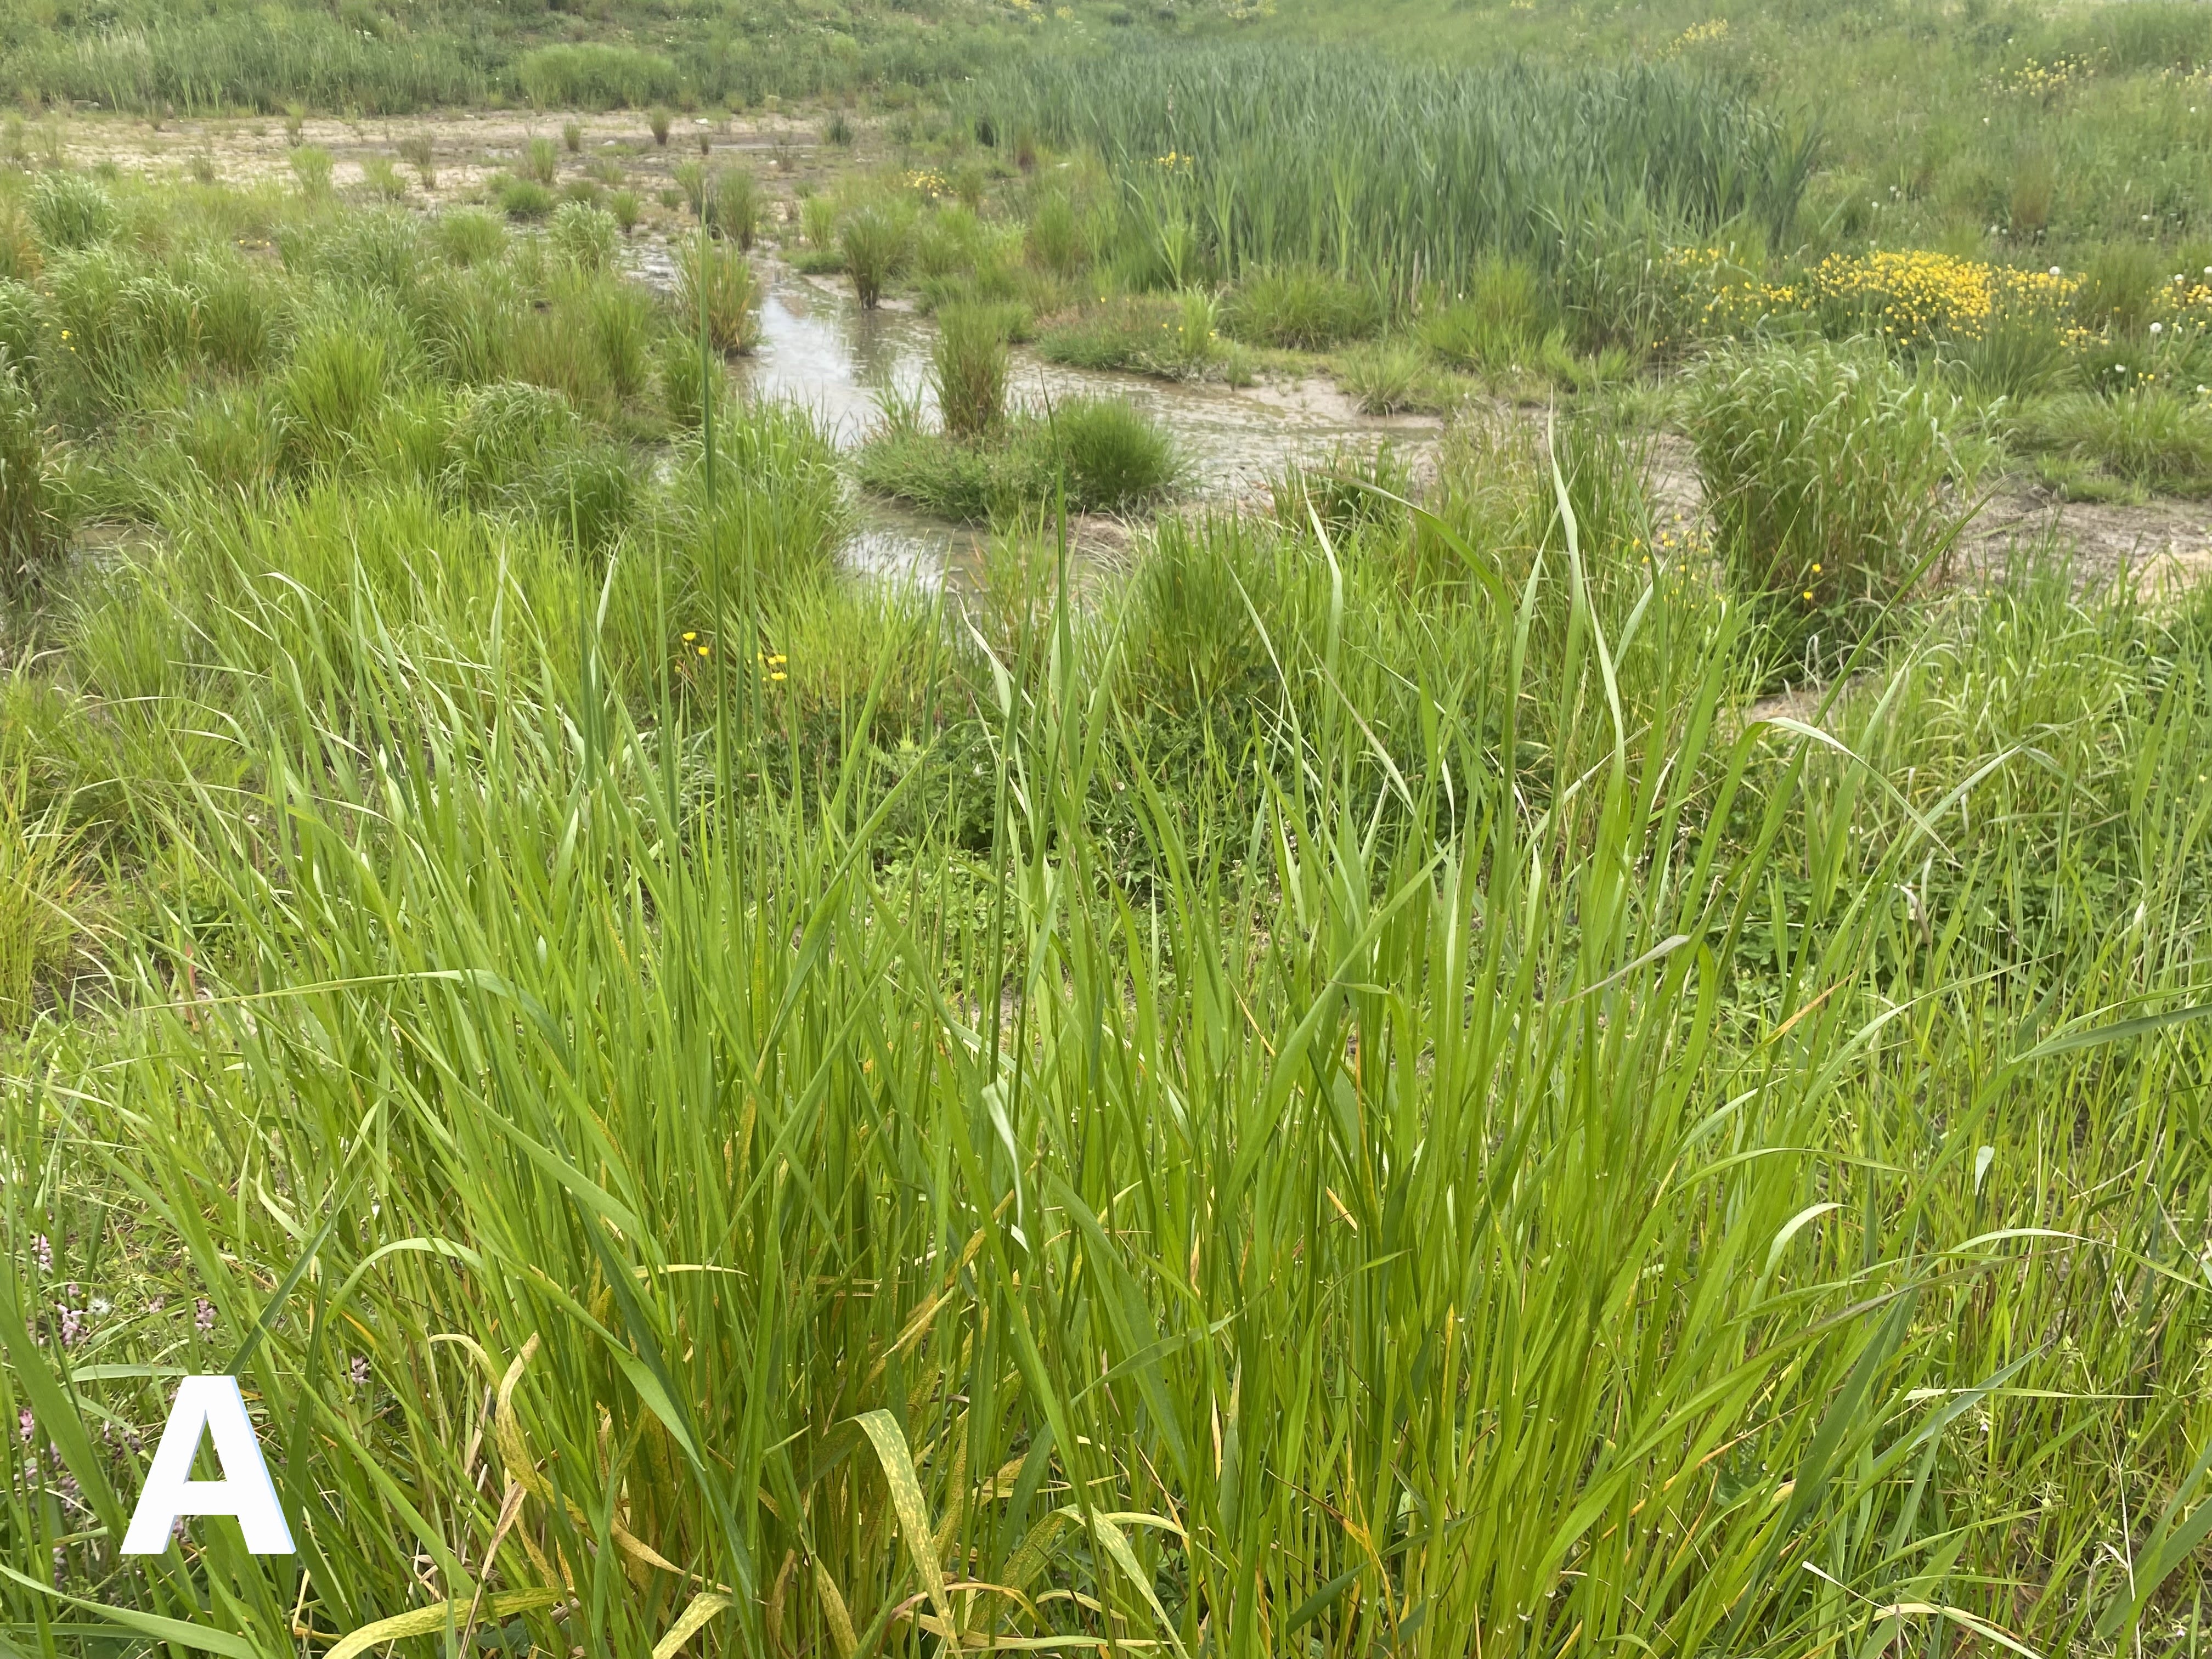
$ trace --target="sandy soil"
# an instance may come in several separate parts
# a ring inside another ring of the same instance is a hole
[[[673,183],[676,165],[687,159],[750,161],[780,217],[787,217],[801,185],[823,183],[831,173],[887,159],[883,145],[863,128],[854,146],[835,147],[822,143],[818,120],[794,114],[761,113],[740,117],[674,116],[666,145],[656,145],[642,112],[464,111],[350,121],[328,117],[307,117],[295,142],[282,118],[163,120],[82,115],[62,122],[59,133],[68,162],[86,167],[108,161],[125,172],[187,178],[198,164],[222,182],[242,185],[289,178],[294,143],[321,147],[333,156],[333,183],[343,191],[364,188],[364,163],[378,155],[400,161],[401,148],[410,139],[428,138],[432,149],[434,180],[427,185],[416,167],[399,162],[408,204],[426,209],[470,198],[497,172],[516,170],[532,138],[544,137],[562,146],[566,125],[580,129],[577,150],[561,149],[556,185],[586,176],[594,161],[615,161],[647,204],[647,228],[661,215],[657,191]]]

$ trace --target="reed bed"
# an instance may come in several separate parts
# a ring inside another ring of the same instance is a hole
[[[1692,236],[1739,221],[1777,244],[1786,241],[1817,152],[1815,133],[1679,64],[1561,69],[1521,58],[1449,71],[1362,53],[1242,46],[1128,51],[1107,59],[1050,56],[980,81],[967,98],[1000,131],[1031,130],[1057,145],[1092,147],[1109,160],[1124,194],[1125,235],[1174,281],[1304,265],[1376,282],[1409,296],[1425,282],[1452,285],[1486,252],[1524,253],[1553,265],[1607,228],[1653,222]]]

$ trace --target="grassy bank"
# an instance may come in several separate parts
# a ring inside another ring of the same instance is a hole
[[[544,5],[376,4],[354,0],[341,8],[216,3],[190,7],[140,0],[86,19],[57,8],[17,8],[0,27],[0,88],[30,105],[60,100],[159,116],[282,112],[292,106],[368,116],[486,105],[641,109],[655,105],[745,108],[771,98],[846,97],[863,89],[918,88],[965,72],[1018,45],[1026,31],[1019,11],[882,5],[860,0],[810,12],[803,21],[791,8],[693,10],[618,4],[586,14]]]

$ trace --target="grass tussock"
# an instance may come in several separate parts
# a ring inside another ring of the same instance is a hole
[[[763,288],[749,258],[738,248],[702,235],[694,243],[679,264],[675,295],[676,313],[688,323],[702,327],[715,349],[727,355],[750,352],[759,342],[758,307]]]
[[[1020,411],[970,437],[925,428],[912,414],[896,411],[858,456],[854,473],[865,489],[918,504],[948,519],[981,522],[1064,502],[1070,511],[1127,514],[1169,499],[1182,484],[1187,465],[1169,434],[1125,400],[1103,398],[1069,399],[1043,411]]]
[[[1971,501],[1972,463],[1952,441],[1959,414],[1956,399],[1923,375],[1917,378],[1863,350],[1817,348],[1719,354],[1699,373],[1688,417],[1720,558],[1730,580],[1759,613],[1775,673],[1819,678],[1842,659],[1916,580],[1938,574]]]

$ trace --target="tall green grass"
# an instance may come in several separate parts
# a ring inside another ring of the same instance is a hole
[[[46,441],[37,404],[14,359],[0,349],[0,593],[21,587],[36,576],[55,552],[58,538]]]
[[[1954,441],[1965,423],[1958,400],[1932,382],[1858,346],[1720,351],[1698,370],[1688,418],[1720,557],[1738,592],[1759,616],[1776,674],[1823,679],[1877,626],[1914,581],[1943,575],[1950,547],[1973,505],[1974,454]]]
[[[1003,131],[1028,127],[1061,146],[1091,145],[1109,159],[1123,192],[1123,236],[1174,285],[1205,274],[1232,279],[1255,267],[1310,265],[1380,283],[1408,296],[1425,281],[1455,284],[1483,254],[1511,252],[1555,265],[1613,224],[1654,220],[1693,237],[1741,220],[1777,243],[1787,240],[1816,150],[1814,135],[1722,85],[1673,64],[1559,69],[1516,59],[1460,70],[1422,68],[1354,51],[1316,52],[1246,46],[1139,49],[1100,58],[1052,56],[978,82],[967,100]]]
[[[633,548],[591,580],[532,538],[326,494],[284,526],[211,519],[179,545],[222,588],[153,583],[140,603],[194,606],[199,659],[261,669],[222,697],[254,780],[243,796],[179,798],[156,898],[121,958],[128,1012],[36,1030],[4,1083],[9,1185],[0,1403],[33,1424],[9,1445],[6,1604],[21,1641],[58,1648],[157,1616],[276,1651],[306,1629],[362,1639],[802,1654],[1036,1641],[1229,1651],[1555,1652],[1582,1639],[1698,1652],[2006,1639],[2039,1651],[2189,1639],[2208,1309],[2185,1220],[2204,1213],[2194,924],[2207,822],[2178,781],[2212,745],[2202,629],[2033,580],[1937,623],[1820,742],[1741,722],[1735,614],[1633,560],[1634,469],[1581,434],[1558,474],[1470,455],[1435,516],[1339,544],[1244,521],[1185,526],[1161,545],[1183,574],[1127,603],[1246,638],[1257,718],[1218,702],[1172,775],[1154,763],[1166,730],[1124,693],[1149,628],[1065,607],[1048,543],[995,665],[927,626],[843,707],[849,730],[899,684],[967,696],[994,765],[979,842],[929,824],[887,840],[910,791],[945,789],[927,699],[902,748],[781,768],[804,599],[770,592],[749,447],[732,452],[720,511],[750,539],[712,588],[674,541]],[[111,1549],[173,1368],[245,1375],[305,1556],[249,1559],[226,1522],[129,1570]],[[1950,856],[1980,822],[2007,826],[1972,861]]]

